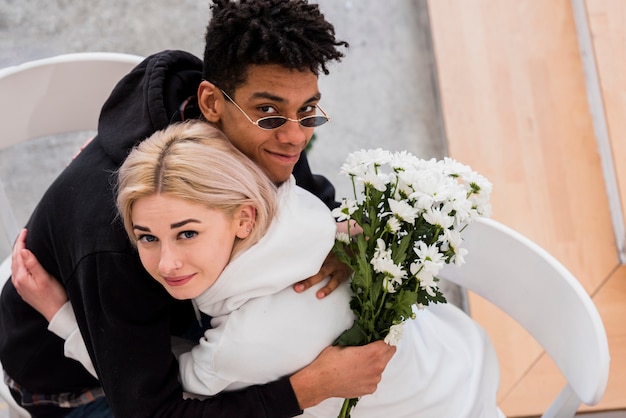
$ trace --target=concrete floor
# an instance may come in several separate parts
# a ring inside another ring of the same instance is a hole
[[[338,171],[348,153],[363,148],[406,149],[423,158],[440,157],[446,153],[436,87],[436,81],[426,6],[426,0],[401,0],[393,8],[377,0],[342,1],[332,0],[319,0],[320,8],[334,25],[339,39],[346,40],[351,44],[342,63],[331,65],[331,75],[320,77],[320,88],[324,95],[323,106],[332,118],[332,122],[318,130],[310,155],[310,162],[314,172],[327,176],[336,185],[338,197],[350,196],[351,190],[349,179],[339,176]],[[156,0],[149,3],[118,0],[94,0],[88,3],[54,0],[44,2],[8,0],[0,0],[0,68],[31,60],[69,52],[100,51],[124,52],[145,56],[163,49],[183,49],[202,56],[204,29],[209,17],[209,1],[181,0],[174,9],[167,0]],[[15,203],[14,212],[19,224],[25,222],[42,192],[63,166],[82,138],[71,144],[59,139],[4,152],[0,159],[0,177],[10,201]],[[9,242],[0,242],[0,258],[9,253]]]
[[[439,115],[426,0],[401,0],[392,7],[378,0],[339,1],[335,0],[318,0],[321,10],[334,25],[338,38],[349,42],[350,46],[342,63],[331,65],[331,75],[320,78],[324,108],[332,116],[332,123],[318,130],[310,159],[313,171],[326,176],[336,185],[338,197],[347,196],[351,189],[348,179],[339,177],[338,170],[349,152],[363,148],[406,149],[424,158],[445,156],[442,125]],[[32,1],[0,0],[0,68],[32,60],[70,52],[102,51],[123,52],[145,56],[164,49],[183,49],[202,57],[204,29],[210,14],[208,1],[182,0],[175,5],[165,0],[128,2],[124,0],[93,0],[89,2],[74,2],[67,0]],[[23,224],[47,186],[61,170],[89,133],[39,139],[7,150],[0,150],[0,181],[10,201],[18,224]],[[10,253],[11,241],[0,236],[0,260]],[[451,302],[462,305],[462,294],[452,286],[448,292]],[[0,418],[5,418],[5,412],[6,405],[0,404]]]
[[[338,177],[338,169],[347,154],[360,148],[382,147],[394,150],[406,149],[424,158],[442,157],[445,153],[442,124],[440,120],[427,11],[426,0],[401,0],[393,8],[377,0],[342,1],[332,0],[319,0],[320,8],[335,26],[338,38],[346,40],[351,44],[342,63],[331,65],[331,74],[320,79],[324,107],[333,119],[329,125],[319,129],[310,159],[314,171],[328,176],[337,186],[339,196],[345,196],[350,190],[348,179]],[[69,52],[92,51],[114,51],[145,55],[164,49],[184,49],[198,55],[202,54],[204,29],[209,16],[208,1],[181,0],[174,9],[166,0],[156,0],[149,3],[118,0],[93,0],[88,3],[54,0],[44,2],[7,0],[0,0],[0,68],[30,60]]]

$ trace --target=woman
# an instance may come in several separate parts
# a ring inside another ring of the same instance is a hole
[[[296,295],[291,285],[316,273],[333,245],[336,226],[330,212],[317,198],[296,186],[293,179],[276,188],[257,167],[232,146],[217,130],[204,123],[195,122],[172,126],[144,141],[131,153],[119,171],[117,204],[129,237],[135,243],[144,268],[176,299],[193,299],[198,310],[212,317],[211,325],[197,345],[179,356],[181,382],[188,392],[205,396],[272,380],[292,373],[309,363],[342,332],[352,324],[353,315],[349,308],[350,290],[346,283],[323,300],[316,299],[314,291]],[[437,305],[416,313],[417,318],[406,327],[396,353],[388,365],[376,393],[362,398],[353,412],[353,417],[498,417],[495,398],[499,373],[491,345],[482,330],[467,316],[452,305]],[[15,283],[21,295],[49,320],[51,330],[66,339],[66,355],[79,360],[89,368],[89,360],[62,287],[50,277],[35,277],[54,291],[37,294],[28,283]],[[338,414],[343,399],[330,399],[305,411],[305,416],[332,417]]]

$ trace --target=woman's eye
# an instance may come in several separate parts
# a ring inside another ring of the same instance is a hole
[[[179,234],[179,236],[183,239],[190,239],[195,237],[198,233],[195,231],[184,231]]]
[[[149,243],[156,242],[157,240],[156,236],[145,234],[137,237],[137,241],[140,242],[145,243]]]

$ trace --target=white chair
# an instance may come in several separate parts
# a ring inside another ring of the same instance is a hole
[[[569,418],[574,416],[581,403],[589,405],[597,404],[603,395],[607,384],[610,360],[606,333],[600,316],[593,302],[577,279],[557,260],[538,245],[511,229],[493,220],[481,219],[469,226],[464,233],[465,246],[469,251],[464,266],[446,266],[440,276],[472,291],[489,301],[505,312],[529,332],[553,360],[567,381],[565,387],[543,415],[543,418]]]
[[[0,150],[27,140],[62,133],[81,131],[95,131],[101,107],[117,82],[143,59],[139,56],[117,53],[73,53],[28,62],[18,65],[0,69],[0,124],[2,131],[0,138]],[[19,228],[5,194],[0,183],[0,221],[5,233],[6,240],[12,241],[16,238]]]
[[[144,58],[138,56],[118,53],[73,53],[29,62],[19,65],[0,69],[0,124],[2,131],[0,138],[0,150],[27,140],[45,136],[71,132],[96,130],[101,107],[111,92],[116,83]],[[11,242],[16,238],[21,226],[18,226],[0,182],[0,219],[6,238]],[[7,387],[0,379],[0,396],[9,404],[9,418],[29,417],[28,413],[16,404]],[[0,286],[3,286],[10,275],[10,257],[0,265]]]

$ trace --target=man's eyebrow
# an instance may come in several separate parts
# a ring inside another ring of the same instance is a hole
[[[286,101],[284,98],[273,94],[268,92],[257,92],[252,95],[252,99],[265,99],[281,103]],[[318,93],[306,100],[305,103],[322,100],[321,99],[321,93]]]

